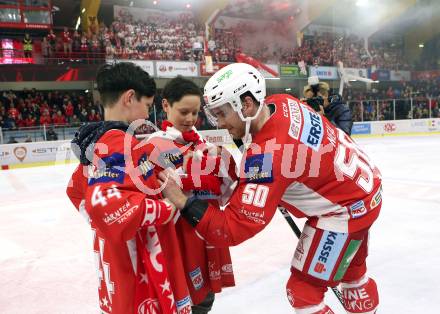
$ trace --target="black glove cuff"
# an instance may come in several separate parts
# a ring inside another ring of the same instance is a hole
[[[188,198],[186,202],[184,207],[182,208],[180,212],[181,214],[187,221],[190,224],[194,227],[198,226],[197,225],[203,217],[209,205],[207,201],[198,199],[193,196],[189,198]]]

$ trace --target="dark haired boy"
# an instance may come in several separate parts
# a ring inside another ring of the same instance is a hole
[[[188,313],[190,309],[190,302],[179,251],[175,229],[173,223],[167,224],[174,217],[175,207],[161,196],[153,164],[149,160],[149,156],[129,130],[129,124],[139,119],[146,120],[156,92],[156,85],[153,79],[139,67],[131,63],[122,62],[112,65],[104,65],[97,73],[97,84],[104,110],[105,121],[87,124],[81,127],[72,142],[72,149],[81,162],[74,173],[67,189],[67,194],[79,212],[85,216],[93,231],[95,260],[99,278],[99,303],[102,313],[124,314],[139,313]]]

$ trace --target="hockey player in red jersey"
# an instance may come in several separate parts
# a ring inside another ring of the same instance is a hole
[[[119,63],[114,65],[104,65],[98,72],[97,83],[105,111],[106,121],[92,123],[82,126],[72,142],[72,149],[80,160],[80,164],[75,171],[67,189],[67,194],[79,212],[85,216],[93,231],[95,261],[99,282],[99,305],[102,313],[126,314],[169,313],[191,313],[191,305],[174,225],[170,221],[174,218],[175,207],[157,192],[158,183],[153,164],[149,160],[146,152],[130,132],[128,123],[148,117],[148,110],[152,105],[156,88],[154,80],[139,67],[131,63]]]
[[[225,204],[232,192],[230,188],[234,180],[229,177],[235,175],[235,163],[231,163],[227,169],[220,163],[216,147],[203,139],[194,126],[197,121],[201,105],[202,94],[198,86],[191,81],[181,77],[176,77],[168,82],[161,93],[163,97],[162,104],[168,119],[162,122],[162,130],[149,135],[147,147],[150,152],[150,160],[163,169],[171,167],[186,176],[182,178],[183,190],[199,198],[207,200],[216,206]],[[234,279],[229,248],[216,248],[204,241],[184,218],[179,217],[176,222],[176,229],[181,249],[190,296],[194,304],[192,310],[192,314],[205,314],[209,312],[214,301],[214,293],[220,292],[223,287],[229,287],[234,285]],[[193,162],[206,163],[209,158],[217,161],[217,170],[207,175],[200,175],[200,182],[194,181],[191,172]],[[215,155],[207,155],[210,148]],[[184,166],[184,155],[188,160]],[[219,171],[223,171],[223,176],[218,175]],[[192,158],[187,158],[192,154],[196,154]],[[230,175],[227,170],[231,169]],[[227,157],[228,161],[233,159]]]
[[[382,203],[380,171],[351,138],[309,107],[290,95],[274,95],[266,98],[264,77],[252,66],[245,64],[233,64],[225,67],[210,78],[205,87],[206,109],[219,128],[226,128],[234,138],[244,138],[245,150],[241,166],[239,182],[228,204],[223,211],[203,200],[185,196],[173,180],[169,180],[166,171],[159,175],[165,187],[163,192],[180,210],[181,215],[211,244],[222,247],[236,245],[252,237],[268,225],[280,204],[297,217],[306,217],[307,221],[293,257],[290,277],[286,285],[287,296],[296,313],[307,314],[335,313],[323,302],[326,289],[341,284],[346,313],[375,313],[379,303],[377,288],[374,280],[367,276],[366,258],[368,253],[368,234],[371,226],[378,216]]]

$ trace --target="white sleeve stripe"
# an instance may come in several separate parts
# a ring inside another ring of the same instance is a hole
[[[85,206],[85,199],[84,199],[80,201],[79,208],[78,207],[79,212],[84,219],[90,224],[90,217],[87,212]]]
[[[347,232],[348,228],[348,222],[350,218],[347,207],[336,204],[321,195],[300,182],[294,182],[288,186],[282,198],[282,201],[293,206],[308,216],[320,217],[318,223],[317,227],[326,230],[333,230],[339,232]],[[329,214],[335,214],[332,216],[324,217]]]

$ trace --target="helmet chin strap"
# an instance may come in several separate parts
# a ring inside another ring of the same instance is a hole
[[[242,139],[245,151],[246,150],[247,150],[252,142],[252,136],[250,132],[250,130],[251,122],[258,117],[261,112],[264,105],[264,101],[261,101],[259,106],[255,115],[251,117],[244,117],[242,113],[243,112],[239,112],[240,117],[245,123],[245,134],[243,138]]]
[[[246,119],[245,124],[245,135],[242,139],[244,147],[244,150],[247,150],[249,147],[252,141],[252,136],[250,133],[250,129],[251,121],[250,119]]]

